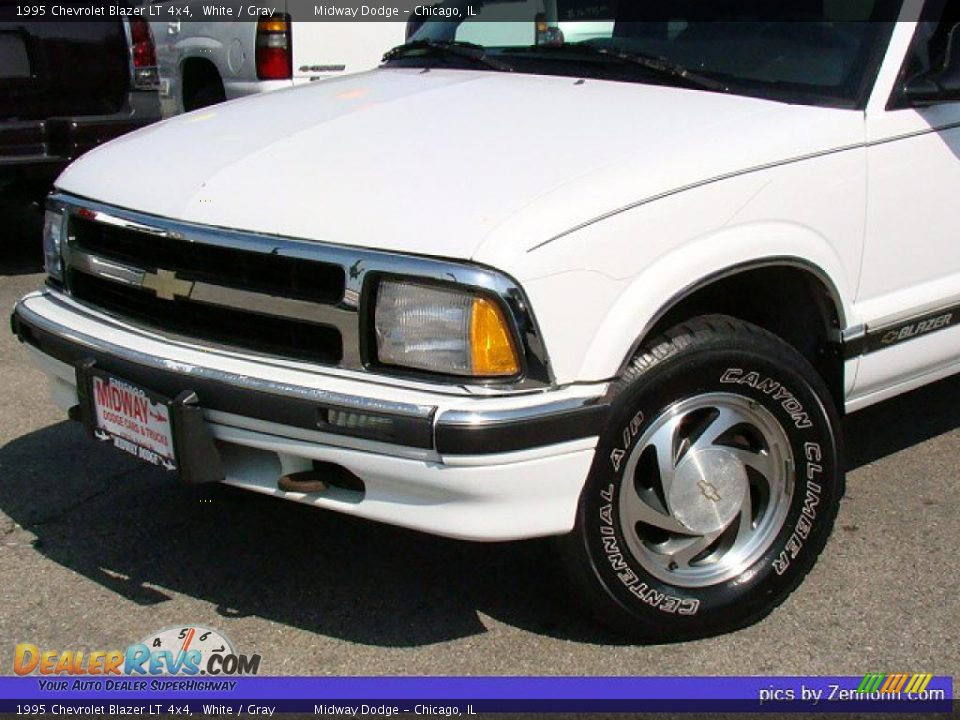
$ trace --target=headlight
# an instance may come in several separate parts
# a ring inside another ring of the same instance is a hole
[[[62,240],[64,236],[65,215],[62,211],[47,209],[44,216],[43,239],[44,265],[46,271],[53,279],[63,281],[63,269],[61,251]]]
[[[498,303],[480,295],[465,291],[404,281],[383,280],[378,287],[374,322],[379,363],[452,375],[480,377],[506,377],[520,373],[520,363],[510,327]]]

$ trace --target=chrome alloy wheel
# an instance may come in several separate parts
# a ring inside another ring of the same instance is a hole
[[[655,419],[636,443],[626,464],[619,500],[619,524],[626,545],[645,570],[658,579],[680,587],[708,587],[739,576],[767,551],[784,523],[795,485],[795,459],[785,430],[768,410],[743,396],[713,392],[675,403]]]

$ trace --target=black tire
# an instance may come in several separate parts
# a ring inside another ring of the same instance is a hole
[[[561,539],[561,554],[586,607],[604,624],[643,642],[686,641],[734,630],[759,621],[787,598],[811,569],[830,535],[842,494],[843,480],[838,441],[839,420],[828,389],[814,369],[798,352],[777,337],[753,325],[725,316],[704,316],[675,327],[642,349],[613,389],[611,413],[579,504],[575,531]],[[683,528],[699,527],[689,536],[632,519],[649,517],[650,507],[660,508],[673,526],[681,522],[679,506],[686,507]],[[755,427],[743,422],[714,439],[720,416],[732,424],[738,416],[723,409],[726,403],[757,419]],[[672,560],[676,548],[697,538],[701,543],[716,542],[679,564]],[[662,438],[670,438],[673,457],[659,470],[657,447],[668,447]],[[725,507],[722,493],[743,498],[739,511]],[[726,469],[729,457],[749,458],[731,474]],[[754,452],[766,475],[748,464]],[[763,449],[768,437],[781,441]],[[680,408],[690,408],[688,414],[677,420]],[[684,453],[690,453],[689,467],[683,467]],[[715,486],[709,468],[717,467]],[[664,474],[670,479],[666,500]],[[722,534],[715,542],[707,531]]]

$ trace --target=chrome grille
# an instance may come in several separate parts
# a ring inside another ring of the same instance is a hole
[[[342,267],[330,264],[187,241],[97,222],[74,215],[70,227],[71,248],[87,255],[151,270],[162,268],[176,272],[180,277],[210,285],[228,285],[232,288],[271,295],[288,297],[321,304],[336,304],[344,297],[345,277]]]
[[[355,314],[335,306],[344,299],[345,274],[341,266],[295,257],[195,242],[183,238],[104,221],[94,213],[81,211],[70,216],[66,256],[68,288],[74,297],[115,315],[124,316],[144,326],[226,346],[336,366],[343,360],[343,340],[337,321],[355,322]]]
[[[296,320],[291,318],[258,316],[243,310],[180,298],[165,300],[129,285],[121,284],[71,269],[68,275],[68,282],[74,297],[111,314],[124,317],[144,327],[240,349],[313,362],[325,365],[339,365],[343,354],[341,334],[335,327]]]
[[[66,274],[66,290],[79,301],[137,325],[218,346],[222,345],[362,372],[370,371],[363,355],[369,329],[360,310],[367,286],[386,275],[441,279],[498,294],[512,317],[523,346],[524,375],[508,384],[495,383],[504,391],[538,388],[552,384],[540,337],[522,290],[506,276],[476,265],[179,222],[59,194],[48,199],[48,205],[68,215],[66,241],[62,250]],[[463,387],[464,379],[448,379]]]

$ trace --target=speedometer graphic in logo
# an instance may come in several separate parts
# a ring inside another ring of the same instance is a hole
[[[142,645],[146,646],[151,655],[168,654],[172,658],[190,658],[190,665],[201,668],[205,667],[208,660],[214,654],[225,656],[235,655],[232,643],[222,632],[199,625],[183,625],[168,627],[141,640]],[[206,674],[202,669],[199,674]]]

